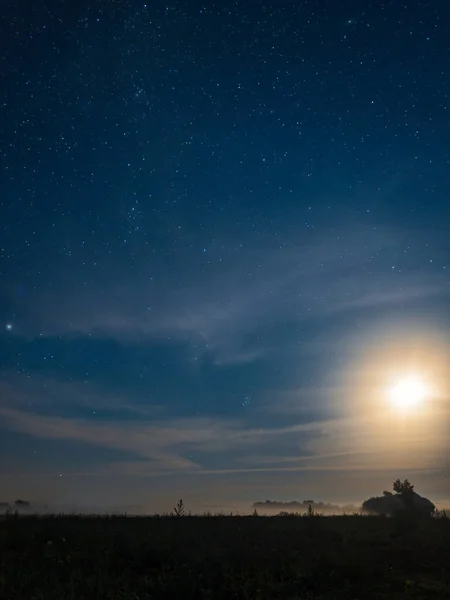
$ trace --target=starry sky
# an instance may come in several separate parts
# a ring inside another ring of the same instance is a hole
[[[190,510],[245,510],[253,501],[313,498],[328,501],[358,501],[387,489],[394,477],[407,477],[431,500],[450,499],[449,463],[450,275],[450,7],[446,1],[240,0],[201,3],[197,0],[15,1],[1,3],[0,40],[0,488],[3,502],[21,497],[37,504],[104,510],[168,511],[181,496]],[[433,397],[425,413],[399,416],[387,405],[385,388],[392,379],[411,369],[433,383]]]

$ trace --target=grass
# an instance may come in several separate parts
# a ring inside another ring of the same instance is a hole
[[[450,519],[414,521],[362,516],[311,517],[212,517],[176,516],[139,518],[115,517],[9,517],[0,521],[0,599],[5,600],[107,599],[122,600],[201,600],[205,599],[244,600],[356,599],[450,598]]]

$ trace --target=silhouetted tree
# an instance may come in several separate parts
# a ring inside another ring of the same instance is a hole
[[[413,485],[406,479],[402,482],[398,477],[393,483],[393,490],[398,494],[404,495],[405,496],[410,495],[414,493],[414,485]]]

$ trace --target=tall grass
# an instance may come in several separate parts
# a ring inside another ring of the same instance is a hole
[[[450,519],[443,516],[414,522],[369,516],[321,517],[307,512],[306,516],[191,516],[179,502],[175,513],[151,517],[53,515],[43,517],[10,515],[0,523],[0,598],[14,600],[99,599],[132,600],[169,599],[196,600],[213,599],[258,600],[316,598],[320,599],[431,598],[450,598]]]

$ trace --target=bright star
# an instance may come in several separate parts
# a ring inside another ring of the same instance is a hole
[[[6,329],[7,331],[11,331],[13,329],[13,325],[11,323],[7,323],[6,325]]]

